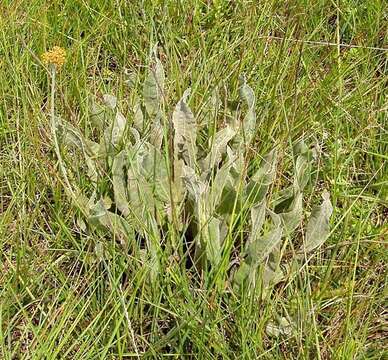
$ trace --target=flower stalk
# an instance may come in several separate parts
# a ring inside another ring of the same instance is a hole
[[[53,49],[43,54],[42,57],[43,63],[47,64],[48,66],[50,78],[50,124],[52,137],[54,146],[54,150],[58,160],[59,169],[62,175],[65,187],[65,190],[70,198],[72,198],[76,205],[84,215],[88,213],[80,201],[78,196],[76,194],[80,194],[80,191],[74,191],[73,186],[71,185],[67,175],[67,171],[62,158],[59,144],[57,134],[58,123],[55,114],[55,105],[56,83],[56,76],[57,72],[63,65],[65,61],[65,52],[62,48],[54,47]]]

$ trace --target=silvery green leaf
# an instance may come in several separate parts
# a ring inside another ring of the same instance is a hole
[[[297,228],[301,221],[303,216],[303,207],[302,201],[303,197],[302,193],[298,192],[294,195],[291,205],[287,211],[280,214],[282,221],[284,227],[287,233],[290,234]]]
[[[162,144],[163,138],[163,127],[159,118],[157,116],[152,123],[151,125],[150,134],[149,140],[151,144],[153,144],[156,148],[160,149]]]
[[[107,210],[102,200],[99,200],[95,205],[91,207],[90,212],[89,223],[95,226],[100,226],[107,229],[116,236],[122,241],[124,242],[128,241],[131,233],[131,228],[127,221],[120,216]]]
[[[237,289],[243,285],[249,278],[252,271],[255,271],[255,269],[252,269],[250,264],[246,263],[248,262],[243,261],[233,275],[233,279],[234,287],[237,287]]]
[[[262,201],[265,197],[272,182],[274,181],[276,173],[277,157],[276,151],[272,150],[271,152],[264,156],[262,160],[259,168],[248,183],[245,192],[245,199],[250,203],[254,204]]]
[[[132,72],[127,69],[125,69],[124,74],[125,74],[125,78],[124,83],[125,84],[127,85],[129,89],[133,89],[136,85],[137,79],[137,74],[134,72]]]
[[[184,165],[182,168],[182,178],[186,188],[188,192],[193,199],[194,200],[198,202],[200,199],[203,193],[205,193],[206,189],[206,185],[202,182],[198,176],[192,168]]]
[[[104,104],[109,107],[109,108],[113,110],[116,109],[117,103],[117,97],[114,96],[109,94],[104,94],[103,97]]]
[[[223,239],[221,237],[221,227],[222,223],[219,219],[212,217],[209,221],[206,227],[203,231],[207,231],[206,242],[206,253],[207,257],[211,264],[211,265],[215,267],[219,265],[221,258],[221,251]]]
[[[305,251],[307,253],[322,245],[328,237],[330,232],[329,223],[330,218],[333,212],[333,208],[330,199],[330,194],[325,190],[322,195],[323,201],[320,206],[315,206],[312,211],[310,218],[307,224],[305,240],[301,250]]]
[[[245,101],[248,107],[246,115],[243,121],[242,125],[244,136],[246,143],[250,143],[252,141],[255,134],[256,123],[255,104],[255,96],[253,91],[251,87],[247,84],[244,75],[240,79],[241,86],[239,90],[241,99]]]
[[[87,138],[85,138],[85,142],[87,154],[88,153],[92,159],[96,159],[99,158],[100,154],[100,148],[101,148],[100,144],[93,141]]]
[[[280,261],[280,256],[278,247],[276,247],[273,252],[270,253],[264,266],[263,275],[262,273],[263,279],[263,285],[264,289],[263,295],[265,295],[267,288],[271,285],[275,285],[284,279],[284,274],[279,265]]]
[[[271,203],[272,207],[276,213],[280,213],[288,210],[291,205],[293,201],[294,197],[294,186],[290,186],[286,188],[279,191],[274,194],[274,198]]]
[[[121,112],[117,112],[116,115],[112,130],[112,144],[115,145],[119,144],[123,136],[127,121],[126,119]]]
[[[170,180],[170,176],[163,180],[166,182],[166,189],[169,189],[169,186],[171,186],[171,192],[172,200],[170,197],[170,193],[168,200],[165,205],[165,207],[168,211],[168,215],[170,220],[172,220],[172,206],[174,206],[177,214],[179,214],[186,204],[184,201],[186,194],[186,188],[182,178],[183,176],[183,170],[184,164],[183,160],[174,159],[173,168],[174,174],[173,179]],[[184,223],[180,221],[177,225],[183,228]],[[168,174],[167,167],[169,164],[165,163],[166,171]]]
[[[156,198],[161,201],[165,203],[170,200],[170,192],[169,171],[165,157],[163,155],[158,148],[153,146],[151,143],[147,145],[148,150],[143,158],[141,163],[141,167],[140,171],[142,175],[148,183],[153,185],[154,190]]]
[[[241,210],[242,202],[240,194],[234,187],[227,183],[223,190],[219,203],[216,210],[217,213],[224,216],[224,218],[228,218],[233,212],[237,213]]]
[[[298,155],[302,155],[306,154],[309,150],[307,146],[304,141],[305,140],[301,140],[297,142],[293,147],[294,154],[298,156]]]
[[[234,276],[234,281],[237,287],[240,287],[245,281],[249,286],[254,287],[256,280],[258,267],[269,255],[273,251],[274,251],[281,241],[282,233],[281,221],[279,215],[272,212],[269,212],[273,222],[273,226],[269,232],[263,235],[251,239],[245,252],[245,258]]]
[[[292,333],[292,325],[288,319],[284,317],[279,317],[276,322],[271,320],[268,323],[266,327],[266,333],[270,336],[274,337],[285,336],[289,337]]]
[[[88,176],[93,182],[97,181],[98,174],[96,165],[95,160],[98,156],[99,149],[99,145],[88,139],[85,139],[78,129],[74,127],[69,123],[61,119],[58,119],[57,126],[61,136],[61,140],[68,146],[76,148],[81,151],[84,157],[88,170]]]
[[[299,155],[296,160],[295,167],[295,174],[294,187],[298,187],[299,191],[303,191],[303,190],[307,184],[310,178],[311,168],[311,163],[308,158],[309,157],[305,154],[303,155]]]
[[[187,98],[190,93],[190,89],[187,89],[176,106],[173,113],[172,120],[175,132],[174,141],[174,153],[175,157],[185,159],[186,164],[194,168],[195,166],[197,149],[196,140],[197,125],[193,114],[187,104]]]
[[[150,171],[153,172],[153,159],[148,157],[150,156],[150,148],[152,145],[145,143],[143,143],[130,149],[129,152],[127,168],[127,193],[129,197],[129,208],[132,215],[136,218],[138,225],[146,223],[147,219],[147,214],[151,213],[155,210],[157,206],[152,184],[148,181],[147,177],[151,178]]]
[[[263,269],[262,276],[263,284],[262,299],[267,295],[267,290],[270,285],[275,285],[284,279],[285,275],[280,267],[281,255],[281,243],[279,242],[271,252],[268,256],[264,264]]]
[[[139,103],[136,103],[133,109],[134,119],[134,125],[136,128],[140,133],[143,132],[144,128],[144,118],[143,113],[141,107]]]
[[[135,144],[136,143],[140,143],[141,140],[140,135],[137,129],[133,128],[130,128],[130,131],[133,136]]]
[[[101,201],[102,201],[105,208],[107,209],[111,208],[111,207],[113,203],[113,202],[109,195],[105,194],[102,198]]]
[[[241,153],[235,153],[232,149],[227,146],[227,165],[225,165],[228,170],[226,173],[226,178],[223,182],[223,191],[217,207],[217,213],[225,216],[229,215],[234,211],[239,212],[243,203],[242,192],[245,186],[244,173],[244,160]],[[225,166],[223,165],[221,169]]]
[[[104,258],[104,247],[102,243],[103,242],[97,242],[94,249],[95,253],[96,256],[98,261],[102,261]]]
[[[108,125],[110,125],[113,121],[115,114],[115,112],[109,107],[108,106],[99,104],[94,97],[91,97],[89,101],[89,109],[90,119],[93,125],[101,131]]]
[[[68,146],[75,148],[79,148],[78,149],[83,152],[85,150],[85,139],[81,132],[65,120],[58,118],[57,120],[57,124],[58,134],[60,135],[60,139]]]
[[[143,95],[145,107],[148,114],[152,119],[155,116],[160,112],[160,108],[162,100],[164,88],[165,75],[164,71],[163,66],[159,59],[155,56],[155,69],[150,69],[144,83],[143,88]]]
[[[126,119],[121,112],[117,111],[113,122],[111,126],[105,130],[105,138],[106,144],[104,145],[110,148],[111,146],[116,147],[120,144],[120,143],[124,135],[124,133],[127,121]]]
[[[118,154],[114,157],[112,165],[112,178],[114,195],[114,199],[117,207],[125,218],[130,214],[127,197],[126,190],[127,187],[126,182],[126,173],[124,168],[126,164],[127,160],[127,154],[125,149]]]
[[[228,161],[223,164],[220,168],[215,175],[210,188],[209,201],[209,210],[212,214],[220,204],[221,202],[223,192],[226,185],[229,179],[229,174],[232,164]]]
[[[249,204],[254,204],[262,202],[265,198],[268,191],[269,185],[263,184],[250,180],[247,185],[245,189],[244,198],[246,203]]]
[[[267,233],[259,237],[252,239],[252,240],[247,249],[247,255],[250,262],[257,264],[264,260],[272,251],[278,244],[281,240],[282,234],[282,229],[280,216],[270,211],[269,211],[273,224],[272,229]]]
[[[228,163],[229,161],[232,165],[229,178],[231,183],[236,189],[238,185],[242,180],[242,177],[244,177],[244,159],[243,154],[239,151],[233,151],[228,145],[227,147],[227,155]]]
[[[299,189],[299,191],[303,191],[308,182],[310,178],[311,170],[311,165],[312,153],[306,145],[302,139],[294,146],[293,150],[296,157],[295,166],[295,172],[294,185],[293,183],[295,189]]]
[[[212,94],[210,99],[211,109],[214,110],[216,112],[221,107],[222,103],[219,92],[219,87],[217,86],[213,89]]]
[[[203,170],[211,169],[215,166],[217,166],[222,159],[222,155],[225,153],[227,144],[233,137],[235,135],[235,131],[229,126],[228,126],[217,132],[212,140],[210,151],[204,160],[202,166]]]
[[[276,174],[277,158],[277,153],[275,149],[274,149],[264,156],[262,160],[259,168],[253,176],[251,179],[257,183],[264,185],[270,185],[274,180]]]
[[[86,231],[87,227],[87,226],[83,218],[79,216],[76,219],[76,223],[80,230],[84,232]]]
[[[265,199],[259,203],[255,204],[251,209],[251,230],[248,239],[248,245],[251,244],[255,241],[260,237],[260,233],[262,229],[265,220],[266,208],[266,203]]]
[[[222,104],[222,101],[219,94],[219,90],[218,87],[215,87],[212,92],[210,97],[206,105],[203,115],[200,119],[200,124],[197,124],[201,127],[204,127],[209,126],[209,118],[214,123],[210,125],[210,127],[214,126],[217,116],[217,115]]]

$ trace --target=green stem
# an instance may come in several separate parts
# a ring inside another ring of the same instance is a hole
[[[51,78],[51,87],[50,110],[51,126],[52,140],[53,138],[55,152],[58,159],[58,162],[61,175],[62,174],[65,185],[65,190],[68,194],[73,200],[79,209],[86,215],[87,213],[84,207],[80,202],[69,181],[67,174],[67,172],[62,159],[56,131],[57,129],[57,122],[55,116],[55,100],[56,78],[56,66],[52,64],[49,66]]]

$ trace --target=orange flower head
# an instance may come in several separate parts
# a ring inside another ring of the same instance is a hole
[[[65,62],[66,58],[66,52],[63,48],[56,46],[50,50],[42,54],[42,60],[45,65],[54,65],[59,69],[62,67]]]

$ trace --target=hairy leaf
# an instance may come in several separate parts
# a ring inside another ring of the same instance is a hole
[[[293,196],[293,198],[292,202],[287,212],[284,212],[280,214],[284,228],[285,228],[286,233],[290,234],[297,228],[301,221],[303,216],[303,207],[302,201],[303,197],[302,193],[298,192]]]
[[[131,228],[129,224],[125,219],[118,215],[107,210],[103,200],[99,200],[95,205],[91,207],[90,212],[90,216],[89,220],[90,224],[97,226],[101,226],[109,230],[113,235],[118,237],[119,241],[126,242],[130,239],[132,233]]]
[[[262,201],[265,197],[267,193],[269,187],[274,180],[276,175],[277,155],[275,150],[273,150],[264,157],[259,168],[253,176],[251,180],[248,184],[246,188],[245,195],[246,200],[250,203],[254,204]]]
[[[266,290],[270,284],[275,285],[284,279],[284,274],[279,265],[280,263],[280,248],[279,243],[269,255],[265,263],[263,272],[262,277],[263,275],[263,280],[264,290],[263,295],[265,295]]]
[[[255,134],[256,123],[255,104],[255,96],[253,91],[251,87],[247,84],[244,75],[240,79],[241,86],[239,90],[240,96],[246,103],[248,107],[246,115],[243,121],[242,126],[244,137],[246,143],[250,143],[252,141]]]
[[[206,253],[207,257],[211,264],[215,267],[220,263],[221,257],[221,249],[223,240],[221,232],[221,227],[222,223],[219,219],[212,217],[209,221],[206,227],[207,228],[202,230],[207,233],[205,237],[206,239]]]
[[[99,104],[93,96],[89,101],[89,114],[91,123],[98,129],[102,132],[105,127],[113,121],[114,115],[114,111],[110,108],[105,105]]]
[[[265,198],[263,201],[254,205],[251,209],[251,230],[248,239],[248,246],[258,239],[260,235],[260,231],[261,231],[265,220],[266,208],[266,203]]]
[[[222,157],[226,150],[227,143],[232,139],[235,134],[235,132],[229,125],[223,129],[217,132],[212,140],[210,150],[208,154],[202,163],[202,168],[204,171],[211,170],[214,166],[218,166],[218,165],[222,159]]]
[[[106,106],[113,110],[116,109],[117,103],[117,98],[115,96],[108,94],[104,94],[103,96],[103,100]]]
[[[234,282],[238,287],[247,281],[249,286],[254,287],[257,274],[258,267],[280,243],[282,235],[281,221],[279,215],[272,212],[269,212],[273,222],[272,229],[267,233],[261,236],[258,236],[251,239],[245,252],[246,254],[244,261],[241,264],[234,276]]]
[[[172,119],[175,132],[174,141],[174,154],[176,158],[181,158],[185,160],[185,163],[193,168],[195,167],[197,150],[196,143],[196,139],[197,125],[194,116],[186,102],[191,90],[187,89],[176,106],[173,113]]]
[[[182,171],[182,178],[188,192],[194,201],[199,202],[202,195],[203,194],[205,193],[206,189],[206,185],[202,182],[198,176],[192,168],[188,166],[183,166]]]
[[[100,145],[90,140],[84,138],[84,136],[74,127],[69,123],[59,118],[57,125],[63,142],[67,145],[74,148],[80,150],[84,157],[88,170],[88,176],[93,182],[97,182],[98,173],[96,165],[94,160],[98,157],[98,153],[100,150]]]
[[[305,240],[302,246],[302,250],[307,253],[322,245],[328,237],[330,232],[329,225],[329,221],[333,211],[333,208],[330,200],[330,196],[328,192],[324,191],[322,195],[323,201],[320,206],[315,206],[312,211],[310,218],[307,225],[306,232]]]
[[[111,131],[111,142],[115,147],[119,144],[123,137],[127,121],[123,114],[118,111],[115,118]]]
[[[276,246],[277,246],[281,239],[282,235],[282,229],[280,216],[272,212],[269,212],[273,222],[273,225],[271,231],[264,235],[253,239],[249,245],[247,251],[247,255],[249,262],[257,264],[265,259]]]
[[[141,133],[143,132],[144,128],[144,118],[143,113],[141,107],[139,103],[136,103],[133,109],[134,123],[135,128]]]
[[[150,69],[144,83],[143,88],[143,95],[145,107],[148,114],[152,119],[159,113],[163,95],[164,88],[165,76],[163,66],[159,59],[155,56],[155,69]]]

